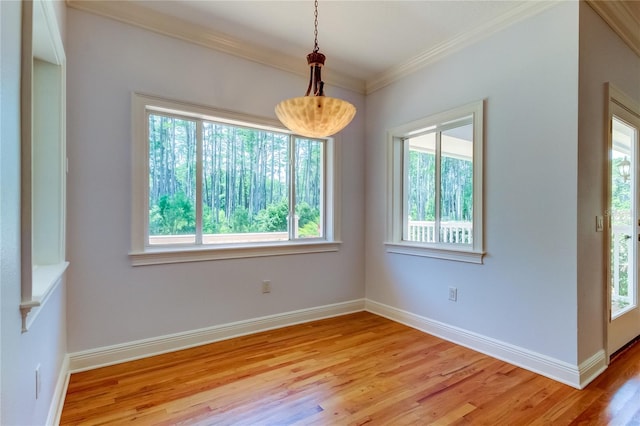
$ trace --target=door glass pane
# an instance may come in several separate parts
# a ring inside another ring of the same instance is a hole
[[[409,139],[408,171],[406,188],[407,194],[407,234],[404,239],[410,241],[431,243],[436,242],[435,221],[436,210],[435,209],[436,191],[435,187],[436,169],[435,153],[436,149],[436,132],[421,135]]]
[[[622,121],[614,117],[612,125],[612,137],[611,214],[611,303],[612,319],[634,308],[637,303],[636,291],[635,214],[635,188],[636,176],[634,164],[635,160],[635,148],[637,140],[637,130]]]
[[[466,124],[442,132],[441,139],[441,165],[440,226],[440,239],[442,243],[463,244],[472,244],[473,192],[473,124]]]
[[[295,209],[294,238],[318,238],[323,237],[323,223],[324,219],[321,214],[323,210],[323,195],[324,145],[323,141],[304,139],[295,139]]]
[[[196,123],[185,119],[155,114],[150,114],[149,120],[149,244],[194,244],[195,240],[196,152]]]

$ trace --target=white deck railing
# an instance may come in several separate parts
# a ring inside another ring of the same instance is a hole
[[[290,238],[288,232],[265,232],[263,233],[247,233],[225,234],[202,234],[202,240],[203,244],[217,244],[240,243],[262,242],[279,241],[286,241]],[[189,234],[187,235],[153,235],[149,236],[149,245],[193,244],[195,243],[195,234]]]
[[[218,244],[241,243],[251,243],[289,241],[289,234],[286,230],[285,232],[258,232],[234,233],[202,234],[202,244]],[[188,234],[184,235],[149,235],[149,245],[195,244],[196,238],[194,234]],[[299,238],[299,216],[295,215],[294,238]],[[319,235],[321,235],[321,230],[318,229]]]
[[[473,244],[472,222],[449,221],[447,222],[440,222],[440,242],[446,243],[465,244]],[[408,241],[436,243],[436,229],[434,221],[409,221],[408,226]]]

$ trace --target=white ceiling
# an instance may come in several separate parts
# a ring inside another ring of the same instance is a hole
[[[365,81],[466,34],[473,33],[525,6],[526,1],[490,1],[486,0],[446,1],[348,1],[320,0],[318,15],[318,40],[320,51],[327,56],[326,67]],[[313,50],[314,34],[314,2],[310,0],[266,1],[214,1],[182,0],[178,1],[136,0],[137,4],[211,29],[216,32],[223,33],[241,42],[267,48],[290,56],[299,57],[301,62],[306,64],[306,54]]]
[[[365,94],[370,93],[424,66],[541,11],[563,0],[319,0],[319,16],[318,41],[320,49],[327,57],[323,79],[327,83]],[[314,0],[119,0],[65,0],[69,6],[111,18],[238,56],[307,77],[306,55],[314,48]],[[587,1],[640,56],[640,0]]]

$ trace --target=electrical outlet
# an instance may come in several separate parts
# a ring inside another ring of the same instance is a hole
[[[40,364],[38,364],[35,370],[35,398],[38,399],[40,395],[41,391],[41,381]]]
[[[457,288],[455,287],[449,287],[449,297],[448,297],[450,301],[457,301]]]
[[[270,293],[271,291],[271,281],[269,280],[263,280],[262,283],[262,293]]]

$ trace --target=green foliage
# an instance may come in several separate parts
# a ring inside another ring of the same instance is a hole
[[[312,222],[316,224],[319,222],[320,214],[318,207],[311,207],[307,202],[300,202],[296,207],[296,213],[298,216],[298,224],[299,228],[306,227],[307,223]]]
[[[319,236],[319,228],[320,214],[319,209],[311,206],[305,202],[301,202],[296,207],[296,214],[298,217],[298,237],[302,238],[309,237],[315,237]]]
[[[209,234],[218,233],[220,226],[218,221],[214,221],[213,212],[210,206],[204,204],[203,209],[203,234]]]
[[[622,158],[614,158],[612,161],[612,171],[611,216],[612,226],[620,226],[632,229],[633,225],[632,212],[632,187],[630,179],[625,180],[620,174],[618,170]],[[613,240],[611,246],[611,265],[617,265],[619,293],[622,296],[628,296],[629,292],[629,284],[630,280],[628,267],[629,263],[629,241],[633,237],[628,234],[614,232],[612,236]],[[615,283],[613,281],[615,275],[612,274],[612,289]],[[617,247],[618,253],[613,252]],[[617,256],[617,264],[615,260]]]
[[[257,213],[256,220],[256,231],[261,232],[283,232],[287,231],[288,203],[286,199],[277,204],[271,204],[265,209]]]
[[[152,206],[150,211],[149,226],[151,235],[172,235],[189,234],[195,232],[195,216],[192,203],[184,193],[180,192],[172,196],[162,196],[157,205]]]
[[[236,208],[231,217],[231,233],[245,233],[250,231],[250,224],[249,213],[247,209],[241,206]]]
[[[319,236],[319,226],[316,222],[308,221],[305,225],[299,228],[298,233],[298,237],[302,238],[309,237],[315,237]]]

